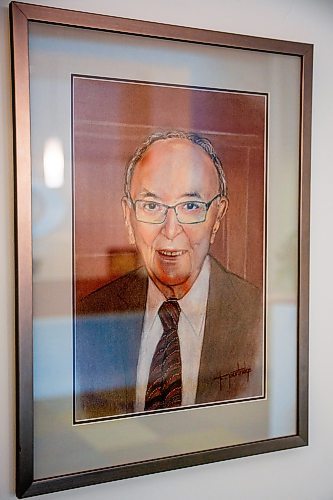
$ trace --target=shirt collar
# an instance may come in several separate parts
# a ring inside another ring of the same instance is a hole
[[[195,334],[199,335],[201,330],[202,324],[205,318],[206,308],[208,296],[210,271],[210,260],[208,255],[204,261],[202,268],[195,282],[190,290],[183,298],[178,301],[181,308],[181,312],[186,320],[191,326]],[[161,305],[165,301],[165,297],[149,277],[145,317],[144,322],[144,328],[147,333],[151,329],[158,316],[158,311]]]

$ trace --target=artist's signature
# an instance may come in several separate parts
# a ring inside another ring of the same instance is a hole
[[[237,369],[234,370],[228,373],[222,374],[221,374],[217,377],[214,378],[214,380],[218,380],[220,385],[220,390],[222,390],[222,385],[223,381],[228,380],[229,388],[230,390],[231,380],[232,379],[243,375],[247,375],[247,382],[249,381],[249,377],[252,370],[250,367],[245,367],[247,366],[240,367],[238,362],[237,365]]]

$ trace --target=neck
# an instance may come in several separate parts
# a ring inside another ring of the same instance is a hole
[[[188,292],[189,291],[191,287],[185,287],[180,285],[172,286],[167,286],[162,284],[157,281],[153,281],[157,287],[165,297],[166,299],[175,298],[178,300],[182,299]]]
[[[193,279],[188,279],[182,283],[174,285],[167,285],[159,281],[154,275],[150,275],[150,277],[156,286],[164,296],[166,299],[175,298],[178,300],[182,299],[191,289],[198,276],[197,274]]]

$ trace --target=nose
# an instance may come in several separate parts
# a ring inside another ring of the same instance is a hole
[[[167,239],[172,240],[180,233],[183,229],[180,223],[178,222],[175,211],[173,208],[169,208],[166,217],[162,230],[162,233]]]

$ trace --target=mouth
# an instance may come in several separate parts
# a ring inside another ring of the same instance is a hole
[[[186,252],[186,250],[169,250],[163,249],[157,251],[159,255],[163,256],[161,257],[173,258],[181,256],[185,254]]]

